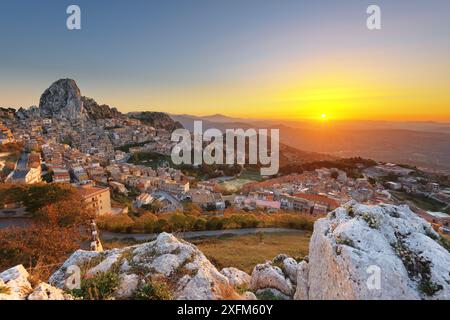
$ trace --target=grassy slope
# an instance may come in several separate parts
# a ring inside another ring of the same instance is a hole
[[[198,247],[219,270],[224,267],[235,267],[250,273],[256,264],[261,263],[267,260],[270,260],[280,253],[285,253],[293,257],[301,258],[308,254],[309,246],[310,232],[300,232],[298,233],[286,233],[262,234],[262,242],[259,234],[250,235],[210,238],[199,240],[192,240],[190,241]]]

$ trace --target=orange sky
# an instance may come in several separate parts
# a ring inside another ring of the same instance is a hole
[[[163,1],[156,3],[140,0],[131,6],[119,1],[115,6],[104,6],[101,1],[79,0],[88,13],[86,25],[80,32],[67,32],[58,7],[48,3],[45,11],[40,4],[27,4],[25,11],[20,1],[7,2],[0,24],[4,33],[0,55],[0,107],[26,107],[39,104],[39,97],[50,84],[61,78],[71,78],[77,81],[83,95],[94,98],[97,102],[116,107],[121,111],[162,111],[174,114],[208,115],[217,113],[237,117],[284,119],[322,119],[322,113],[329,120],[399,120],[450,121],[450,22],[448,18],[449,0],[421,0],[378,1],[382,11],[382,30],[371,31],[366,28],[367,4],[361,0],[337,1],[303,1],[298,0],[244,1],[237,3],[223,0],[190,2],[178,1],[176,10]],[[39,18],[39,27],[31,28],[22,21]]]

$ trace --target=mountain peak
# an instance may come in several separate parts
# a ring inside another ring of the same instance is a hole
[[[94,99],[82,96],[79,88],[75,80],[67,78],[63,79],[60,79],[53,83],[42,95],[40,99],[39,109],[42,116],[49,117],[56,117],[65,118],[71,120],[78,120],[110,118],[122,115],[117,110],[106,105],[99,105]]]
[[[81,93],[74,79],[59,79],[51,85],[41,96],[39,106],[40,111],[42,116],[63,117],[73,120],[86,118],[86,115],[84,111]]]

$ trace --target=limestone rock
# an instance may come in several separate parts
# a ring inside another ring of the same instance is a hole
[[[29,274],[22,265],[18,265],[0,273],[0,278],[3,283],[2,285],[4,289],[8,292],[4,294],[0,294],[0,300],[24,300],[27,296],[32,290],[31,284],[28,280]]]
[[[426,221],[419,217],[406,206],[381,205],[373,206],[351,203],[337,209],[325,218],[316,221],[310,245],[308,276],[308,299],[450,299],[450,252],[439,244],[439,236]],[[298,292],[297,297],[305,297],[304,293]]]
[[[227,277],[231,285],[232,285],[236,288],[241,287],[246,287],[250,285],[251,277],[250,275],[249,275],[245,272],[233,267],[228,267],[230,268],[224,268],[221,270],[221,274],[222,274],[226,277]]]
[[[81,267],[86,265],[90,266],[89,272],[92,276],[97,271],[118,273],[121,283],[114,295],[118,298],[124,298],[131,297],[138,288],[143,284],[154,279],[168,283],[173,290],[172,294],[175,299],[200,300],[225,299],[237,299],[241,298],[231,285],[228,279],[218,271],[204,255],[201,251],[191,244],[166,233],[161,233],[155,241],[125,248],[112,250],[101,253],[90,252],[78,250],[50,278],[49,282],[59,288],[64,288],[66,279],[71,275],[67,272],[69,266],[74,265]]]
[[[90,251],[78,250],[72,254],[63,264],[58,270],[51,275],[48,282],[54,286],[61,289],[65,289],[65,281],[69,276],[68,271],[68,267],[75,266],[79,267],[88,262],[101,257],[101,253]]]
[[[134,293],[137,289],[139,284],[139,278],[140,277],[135,274],[122,274],[120,277],[120,284],[114,295],[116,297],[120,299],[124,299],[132,297]]]
[[[295,259],[288,257],[283,260],[283,269],[284,273],[288,276],[292,283],[295,284],[297,283],[297,273],[298,265]]]
[[[40,99],[39,109],[43,117],[61,117],[72,120],[86,119],[86,112],[83,106],[80,90],[74,80],[70,79],[60,79],[52,84],[42,95]]]
[[[94,276],[99,273],[101,272],[105,272],[109,270],[113,267],[114,264],[118,263],[118,262],[120,258],[120,254],[118,253],[115,254],[110,252],[110,254],[105,257],[103,261],[102,261],[94,267],[92,268],[87,271],[87,276],[90,277]]]
[[[64,291],[60,289],[54,287],[46,283],[40,283],[33,291],[28,297],[28,300],[73,300],[73,297],[71,295],[64,293]]]
[[[241,296],[243,301],[244,300],[258,300],[256,296],[253,292],[249,291],[244,292]]]
[[[294,292],[294,287],[291,281],[283,272],[279,267],[273,266],[271,262],[265,262],[267,263],[256,265],[252,273],[250,286],[253,291],[270,288],[279,290],[279,291],[288,296],[293,296]]]
[[[294,297],[295,300],[307,300],[309,299],[308,294],[309,289],[308,286],[308,279],[309,267],[307,261],[303,261],[298,264],[297,270],[296,291]]]
[[[40,99],[39,109],[41,117],[51,117],[64,118],[70,120],[85,120],[89,119],[93,120],[109,118],[116,118],[123,115],[115,108],[112,108],[107,105],[99,105],[94,99],[82,96],[76,82],[71,79],[60,79],[51,85],[42,95]],[[17,114],[18,118],[29,118],[32,110],[20,111]]]

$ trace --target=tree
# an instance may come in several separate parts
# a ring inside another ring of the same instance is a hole
[[[75,188],[67,184],[37,184],[28,187],[21,198],[23,204],[29,213],[42,222],[53,223],[63,226],[67,226],[75,224],[86,223],[89,219],[93,217],[93,212],[86,209],[82,201],[81,197],[78,193]]]
[[[80,229],[74,226],[66,227],[55,225],[38,223],[22,228],[13,227],[0,230],[0,271],[21,264],[27,268],[31,268],[31,275],[44,281],[46,281],[49,275],[76,250],[80,248],[81,242],[83,238]]]
[[[81,198],[74,187],[64,184],[40,184],[32,185],[6,184],[0,186],[0,201],[2,205],[13,202],[22,204],[33,217],[33,225],[22,228],[9,228],[0,230],[0,270],[20,264],[31,269],[31,274],[45,281],[47,276],[75,250],[79,249],[85,237],[87,229],[83,227],[88,223],[93,213],[85,208]]]

